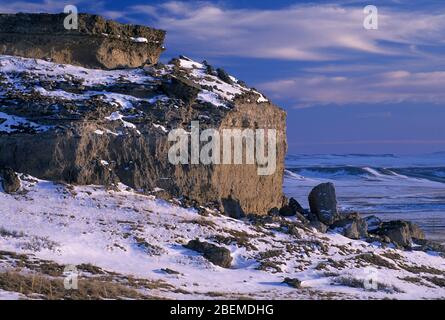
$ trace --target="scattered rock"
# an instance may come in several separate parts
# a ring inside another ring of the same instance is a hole
[[[220,68],[219,68],[216,70],[218,78],[223,81],[231,85],[233,84],[233,80],[232,79],[229,75],[224,69]]]
[[[309,225],[314,228],[318,231],[322,233],[326,233],[328,229],[328,226],[321,222],[317,220],[312,220]]]
[[[284,205],[279,211],[279,215],[286,217],[288,217],[296,215],[296,212],[288,205]]]
[[[368,229],[367,228],[368,232],[371,232],[376,230],[380,228],[382,224],[382,220],[379,218],[373,215],[374,216],[369,216],[363,219],[366,221]]]
[[[4,191],[9,194],[14,193],[16,193],[20,188],[21,184],[20,180],[18,176],[13,170],[9,168],[6,168],[2,170],[2,183]]]
[[[226,268],[230,268],[232,260],[229,250],[225,248],[216,246],[216,245],[206,242],[202,242],[197,239],[196,240],[192,240],[186,245],[184,247],[202,254],[204,258],[205,258],[214,264],[221,267]]]
[[[285,216],[294,216],[298,214],[302,215],[303,213],[304,215],[305,211],[298,201],[293,198],[290,198],[289,202],[283,206],[280,210],[280,215]]]
[[[366,220],[362,219],[358,213],[353,213],[346,216],[332,225],[331,224],[330,228],[337,231],[347,237],[351,239],[357,239],[366,238],[368,234],[368,228]]]
[[[423,231],[419,226],[411,222],[408,222],[409,228],[411,234],[411,238],[414,239],[421,239],[419,240],[425,239],[425,235]]]
[[[337,205],[336,193],[334,185],[331,183],[324,183],[315,187],[311,192],[309,196],[310,211],[317,216],[318,219],[323,223],[327,225],[331,225],[339,219],[339,215]]]
[[[290,198],[289,202],[289,206],[298,213],[303,214],[307,211],[302,207],[298,201],[293,198]]]
[[[380,236],[385,236],[389,238],[393,243],[399,246],[404,248],[412,246],[412,239],[410,229],[410,225],[407,221],[395,220],[397,221],[384,222],[379,229],[373,232]]]
[[[200,86],[192,81],[183,77],[177,76],[171,78],[169,82],[162,83],[162,88],[165,94],[171,97],[175,98],[179,98],[189,103],[195,100],[201,90]]]
[[[442,244],[434,241],[422,239],[413,239],[414,243],[420,247],[415,247],[413,248],[414,250],[425,251],[425,252],[430,251],[439,252],[437,253],[445,254],[445,245]]]
[[[301,288],[301,281],[295,278],[285,278],[283,282],[284,283],[294,288],[299,289]]]
[[[177,275],[181,274],[180,272],[167,268],[163,269],[165,268],[161,269],[162,272],[172,275]]]

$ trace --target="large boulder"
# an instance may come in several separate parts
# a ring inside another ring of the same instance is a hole
[[[203,254],[203,257],[211,262],[216,265],[225,268],[230,268],[232,260],[232,258],[228,249],[221,247],[215,245],[207,242],[202,242],[197,239],[196,240],[192,240],[187,243],[184,247],[197,252]]]
[[[413,243],[417,241],[421,241],[425,239],[425,235],[418,225],[408,221],[396,220],[397,221],[382,222],[377,229],[369,230],[370,234],[378,236],[381,240],[388,240],[398,246],[404,248],[411,248]]]
[[[331,225],[340,218],[337,206],[337,201],[335,188],[332,183],[324,183],[317,186],[310,192],[309,197],[310,212],[317,216],[318,220],[327,225]]]
[[[2,185],[5,192],[11,194],[11,193],[15,193],[20,189],[21,183],[19,178],[17,174],[10,168],[6,168],[2,170],[0,170],[0,171],[2,179]]]
[[[366,220],[362,219],[358,213],[352,213],[340,218],[342,220],[337,221],[329,227],[336,231],[351,239],[357,239],[366,238],[368,235],[368,226]]]

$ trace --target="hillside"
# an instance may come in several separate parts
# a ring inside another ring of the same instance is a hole
[[[266,299],[354,299],[385,298],[408,299],[445,297],[444,277],[445,259],[435,252],[403,251],[389,246],[385,248],[380,244],[348,239],[332,232],[323,234],[304,226],[296,218],[270,217],[235,220],[208,209],[183,208],[176,199],[169,202],[139,193],[121,184],[118,191],[108,191],[99,186],[75,186],[44,181],[21,175],[22,189],[17,195],[8,195],[0,190],[0,281],[1,297],[50,298],[71,297],[69,291],[58,290],[62,285],[64,267],[69,264],[78,265],[81,292],[70,293],[82,295],[88,288],[95,297],[165,298],[184,299],[243,298]],[[233,260],[229,269],[216,266],[196,252],[182,247],[196,238],[228,249]],[[302,287],[295,288],[283,283],[285,278],[298,279]],[[36,277],[43,285],[32,289],[30,279]],[[48,291],[50,282],[54,289],[52,297]],[[98,288],[91,289],[87,283],[92,281]]]

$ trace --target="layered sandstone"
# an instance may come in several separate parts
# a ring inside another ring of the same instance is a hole
[[[74,30],[67,30],[64,26],[65,14],[0,14],[0,54],[42,59],[57,63],[83,66],[89,68],[109,69],[138,67],[157,63],[160,55],[163,51],[163,44],[165,35],[164,31],[143,26],[122,24],[108,20],[96,15],[82,14],[78,15],[78,28]]]
[[[168,64],[140,69],[107,71],[93,70],[37,60],[3,56],[0,60],[0,159],[0,165],[44,179],[83,185],[92,184],[114,186],[119,182],[141,191],[167,194],[173,197],[195,200],[198,205],[214,205],[229,215],[237,217],[250,213],[265,214],[273,208],[281,208],[283,201],[282,186],[286,148],[285,125],[286,113],[255,91],[233,77],[221,79],[212,67],[181,57]],[[212,128],[220,131],[227,128],[248,129],[273,129],[277,130],[276,169],[269,175],[258,175],[259,164],[173,164],[169,162],[168,152],[172,145],[168,140],[168,134],[179,127],[189,132],[192,121],[198,121],[202,130]]]
[[[285,112],[266,99],[263,95],[219,69],[182,57],[173,60],[167,65],[157,64],[165,34],[163,31],[141,26],[124,25],[92,15],[80,15],[78,30],[66,30],[63,25],[66,15],[32,14],[0,15],[0,53],[31,58],[0,56],[0,167],[6,167],[44,179],[84,185],[89,184],[107,185],[112,188],[120,182],[138,190],[187,199],[199,205],[213,205],[235,218],[248,213],[264,214],[275,208],[281,208],[283,201],[282,186],[286,148],[285,125]],[[197,121],[202,129],[215,129],[221,133],[225,129],[273,129],[277,131],[276,160],[269,175],[259,175],[259,162],[249,164],[190,163],[174,164],[169,161],[168,154],[173,143],[168,139],[169,132],[181,128],[189,132],[192,121]],[[138,67],[142,65],[146,68],[105,71],[92,68],[108,69]]]

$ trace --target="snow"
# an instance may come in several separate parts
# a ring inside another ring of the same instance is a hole
[[[140,43],[148,43],[148,39],[143,37],[132,37],[130,38],[133,42]]]
[[[87,86],[100,85],[108,85],[114,83],[120,78],[126,79],[130,82],[142,84],[153,80],[153,78],[146,74],[143,69],[110,70],[90,69],[71,65],[57,64],[37,59],[24,58],[12,56],[0,55],[0,72],[14,74],[24,72],[31,72],[52,80],[61,80],[68,76],[73,78],[82,80],[83,84]]]
[[[22,294],[14,292],[10,292],[2,290],[0,290],[0,300],[17,300],[26,298],[22,295]]]
[[[198,94],[198,100],[200,100],[200,101],[212,104],[218,107],[226,107],[226,105],[219,97],[216,93],[205,90]]]
[[[98,129],[93,132],[98,135],[103,135],[104,133],[105,132],[99,129]]]
[[[132,123],[128,122],[124,120],[124,116],[118,111],[114,112],[109,116],[104,118],[107,120],[112,121],[121,121],[122,125],[126,128],[134,129],[139,134],[141,134],[139,130],[137,130],[137,126]]]
[[[123,115],[120,114],[120,112],[113,112],[110,116],[106,117],[107,120],[112,121],[122,120],[123,119]]]
[[[151,280],[162,280],[172,285],[173,289],[153,289],[149,294],[172,299],[207,299],[216,297],[210,293],[217,291],[220,298],[293,299],[317,299],[326,295],[335,299],[421,299],[444,298],[445,289],[428,282],[427,278],[443,276],[424,273],[414,274],[399,266],[426,266],[445,273],[445,259],[438,255],[415,251],[411,252],[382,247],[357,240],[351,240],[334,233],[322,234],[298,228],[299,238],[278,230],[281,224],[273,223],[257,227],[243,220],[237,220],[216,214],[205,217],[199,215],[195,209],[187,209],[137,192],[119,184],[120,191],[108,191],[98,186],[67,186],[28,177],[22,177],[24,193],[19,195],[10,195],[0,192],[0,228],[10,231],[0,233],[0,246],[3,250],[34,255],[38,258],[57,262],[63,265],[89,263],[109,271]],[[213,265],[197,253],[182,247],[188,241],[196,238],[215,243],[230,250],[233,258],[233,268],[225,269]],[[282,250],[281,256],[269,260],[277,262],[282,271],[258,270],[260,263],[258,254],[270,250]],[[345,285],[343,279],[366,280],[370,273],[388,290],[369,290]],[[378,254],[385,260],[399,267],[395,269],[373,266],[356,260],[359,254]],[[247,234],[254,249],[235,243],[219,244],[215,242],[215,236],[238,237],[239,232]],[[302,280],[302,289],[296,290],[281,283],[285,276]],[[178,271],[180,275],[169,275],[159,271],[166,268]],[[383,255],[392,253],[400,255],[400,261],[387,258]],[[407,277],[419,278],[420,284],[402,280]],[[338,268],[328,262],[335,261],[346,264],[344,268]],[[7,262],[0,260],[0,269],[7,268]],[[324,270],[317,267],[321,262],[328,264]],[[177,292],[179,288],[190,293],[184,294]],[[139,239],[143,239],[145,245],[141,245]],[[286,221],[292,222],[296,218],[290,218]],[[39,245],[29,246],[31,242]]]
[[[154,127],[159,129],[166,133],[170,132],[163,126],[159,124],[153,124]]]
[[[29,121],[22,117],[15,116],[0,112],[0,133],[12,133],[21,130],[13,126],[21,126],[32,129],[38,132],[42,132],[50,130],[53,127],[49,126],[42,125]]]
[[[244,93],[251,92],[257,94],[259,97],[257,102],[260,103],[269,101],[263,97],[263,95],[254,90],[242,86],[236,78],[232,76],[229,76],[233,83],[231,84],[225,82],[219,79],[217,76],[206,73],[206,66],[203,64],[186,57],[182,57],[179,61],[181,67],[188,70],[190,74],[190,79],[202,86],[212,88],[211,92],[205,89],[197,96],[202,101],[211,103],[217,107],[221,107],[225,106],[227,101],[233,101],[236,96]]]
[[[0,73],[4,74],[11,89],[23,92],[34,91],[42,95],[70,101],[84,101],[89,100],[94,96],[100,96],[111,105],[118,106],[124,110],[133,109],[135,103],[146,101],[150,103],[160,102],[165,103],[170,99],[164,95],[144,98],[139,98],[129,94],[92,90],[96,86],[108,86],[118,83],[127,82],[133,84],[143,85],[157,83],[159,79],[150,75],[154,68],[118,70],[106,70],[88,69],[81,67],[53,63],[42,60],[0,55]],[[269,101],[261,93],[241,85],[235,77],[229,76],[233,84],[226,83],[213,74],[208,74],[205,65],[184,57],[179,60],[181,68],[188,71],[187,78],[199,85],[204,87],[200,93],[198,100],[209,103],[217,107],[226,107],[239,95],[246,93],[252,93],[258,96],[256,100],[258,104]],[[43,88],[40,84],[41,80],[58,82],[67,81],[76,81],[84,86],[85,90],[80,93],[68,92],[60,89],[52,90]],[[31,73],[33,77],[27,85],[16,75],[26,72]],[[164,68],[156,71],[161,77],[172,72],[173,66],[167,64]],[[139,42],[149,41],[143,37],[132,40]]]

